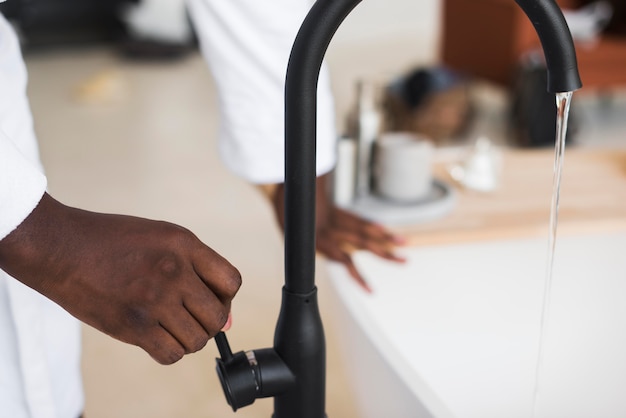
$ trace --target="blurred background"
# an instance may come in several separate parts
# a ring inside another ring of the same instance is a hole
[[[13,22],[21,37],[30,78],[29,95],[51,194],[67,204],[96,211],[122,213],[175,222],[185,226],[238,267],[245,281],[233,307],[234,323],[229,339],[234,350],[271,346],[283,279],[282,238],[266,200],[255,188],[225,170],[215,152],[218,108],[212,77],[197,49],[183,1],[8,0],[0,10]],[[554,97],[545,93],[545,77],[536,39],[513,0],[368,0],[359,5],[340,28],[327,53],[335,99],[338,131],[349,136],[357,99],[357,83],[369,82],[378,89],[375,104],[384,121],[382,129],[412,131],[431,137],[437,147],[465,147],[484,137],[503,147],[551,147],[554,135]],[[123,417],[226,417],[232,414],[224,399],[213,367],[217,351],[211,341],[205,349],[169,367],[158,366],[139,349],[117,342],[85,326],[83,366],[87,400],[86,418]],[[584,89],[575,95],[569,144],[578,147],[626,147],[626,34],[623,2],[613,0],[610,16],[601,9],[586,10],[578,42]],[[328,340],[328,416],[357,417],[350,385],[338,351],[337,330],[334,323],[323,259],[318,267],[321,308]],[[236,414],[240,417],[269,417],[272,409],[271,401],[261,400]],[[561,6],[576,11],[592,2],[563,0]]]

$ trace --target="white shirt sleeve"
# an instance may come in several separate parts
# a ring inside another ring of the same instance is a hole
[[[309,0],[188,0],[190,12],[200,43],[203,54],[208,63],[217,85],[220,110],[219,152],[226,166],[236,174],[254,183],[278,183],[284,180],[284,84],[289,54],[297,32],[312,4]],[[317,140],[317,174],[321,175],[331,170],[335,163],[336,134],[333,103],[328,72],[323,66],[318,85]]]
[[[46,190],[46,178],[32,163],[28,161],[6,136],[0,131],[0,240],[11,232],[33,211]]]
[[[39,160],[37,144],[33,129],[26,93],[26,71],[19,50],[19,44],[12,30],[4,19],[0,19],[0,240],[17,227],[34,209],[46,190],[47,181]]]

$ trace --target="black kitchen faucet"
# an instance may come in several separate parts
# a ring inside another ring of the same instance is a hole
[[[334,34],[345,18],[361,0],[317,0],[304,20],[293,45],[286,76],[285,99],[285,280],[282,303],[274,338],[274,347],[232,354],[224,333],[215,337],[221,356],[217,361],[218,373],[228,402],[234,410],[253,403],[256,398],[274,397],[274,418],[325,418],[325,344],[323,327],[319,312],[315,282],[315,239],[316,129],[317,85],[321,65],[328,46]],[[554,0],[515,0],[532,22],[543,46],[548,74],[547,90],[553,93],[574,91],[582,86],[578,72],[575,49],[569,29],[560,9]]]

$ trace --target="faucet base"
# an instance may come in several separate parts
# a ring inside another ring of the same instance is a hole
[[[283,296],[282,305],[277,324],[274,342],[274,348],[276,352],[295,376],[295,381],[288,390],[274,398],[274,418],[325,418],[325,390],[326,368],[325,338],[317,300],[317,287],[307,293],[292,293],[283,288]]]

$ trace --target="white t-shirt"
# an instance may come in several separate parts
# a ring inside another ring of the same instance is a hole
[[[311,0],[187,0],[191,16],[204,56],[208,63],[218,88],[221,121],[219,135],[219,151],[223,161],[229,169],[251,182],[263,184],[283,182],[284,176],[284,84],[289,55],[297,32],[312,4]],[[318,83],[317,133],[317,174],[321,175],[331,170],[335,163],[336,133],[333,102],[328,71],[323,66]]]
[[[251,182],[260,183],[275,183],[283,181],[284,169],[284,79],[289,52],[295,35],[311,4],[310,0],[188,0],[205,56],[218,86],[221,112],[220,153],[226,165],[233,171]],[[81,414],[84,404],[80,371],[80,323],[58,306],[0,270],[0,418],[76,418]],[[15,229],[35,208],[46,189],[46,180],[39,159],[36,139],[26,93],[27,77],[15,33],[0,14],[0,240]],[[322,174],[331,169],[335,161],[335,138],[334,113],[328,74],[323,69],[319,83],[317,173]]]

